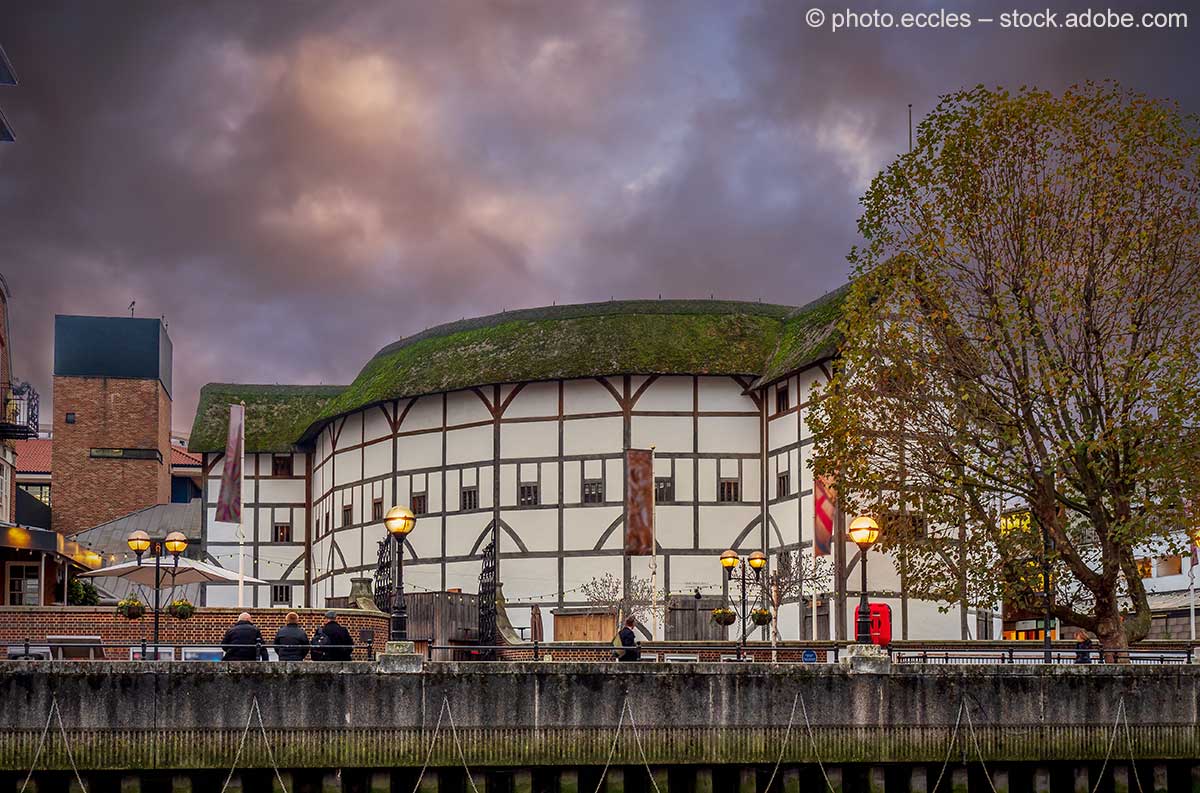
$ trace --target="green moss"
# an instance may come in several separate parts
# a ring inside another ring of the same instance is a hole
[[[845,287],[800,309],[780,305],[726,301],[622,301],[520,310],[438,326],[385,347],[370,360],[349,387],[326,387],[209,385],[203,388],[189,447],[195,452],[224,449],[229,403],[242,400],[247,402],[247,449],[251,451],[282,451],[311,438],[328,419],[385,401],[492,384],[625,374],[699,374],[759,376],[763,383],[834,353],[838,339],[835,329]]]
[[[202,388],[189,442],[191,452],[212,452],[224,450],[227,438],[229,406],[239,402],[246,403],[246,451],[251,452],[289,452],[303,432],[330,401],[344,390],[346,386],[305,386],[249,385],[211,383]]]
[[[792,312],[784,321],[777,345],[769,358],[756,385],[766,384],[796,370],[834,355],[841,341],[841,336],[837,328],[849,288],[848,284]]]

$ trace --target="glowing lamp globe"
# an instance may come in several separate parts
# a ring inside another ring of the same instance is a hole
[[[849,539],[861,548],[867,548],[874,544],[878,539],[880,532],[879,526],[875,519],[868,515],[864,515],[855,518],[851,523],[848,530]]]
[[[151,542],[148,534],[142,530],[135,530],[128,535],[127,540],[127,544],[131,551],[140,555],[150,548]]]
[[[188,543],[186,536],[182,532],[176,531],[172,531],[165,537],[164,545],[167,551],[174,555],[178,555],[182,553],[186,550]]]
[[[401,506],[394,506],[387,513],[384,520],[385,526],[387,530],[392,536],[403,537],[412,531],[415,526],[415,515],[408,509]]]
[[[767,564],[767,557],[760,551],[754,551],[750,556],[748,562],[749,566],[756,571],[761,570]]]
[[[727,570],[731,570],[739,565],[740,561],[738,553],[734,550],[730,549],[722,553],[720,559],[720,563],[723,568]]]

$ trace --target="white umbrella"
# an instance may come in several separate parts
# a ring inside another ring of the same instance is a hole
[[[161,563],[161,581],[160,588],[206,583],[236,583],[239,577],[237,571],[232,571],[207,563],[179,557],[177,567],[174,560],[164,559]],[[135,560],[80,574],[85,577],[115,577],[125,579],[135,584],[153,588],[155,584],[155,561],[151,558],[144,558],[140,566]],[[246,575],[243,580],[248,584],[265,584],[269,582]]]

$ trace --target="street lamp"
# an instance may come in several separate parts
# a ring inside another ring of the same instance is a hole
[[[855,518],[851,523],[848,532],[850,539],[860,548],[861,554],[862,581],[860,597],[860,602],[856,624],[856,642],[863,644],[871,643],[871,636],[869,606],[867,592],[867,552],[878,539],[880,532],[879,526],[875,519],[866,515]]]
[[[738,647],[738,661],[742,660],[746,641],[748,613],[747,594],[747,586],[750,575],[743,569],[739,576],[741,587],[741,629]],[[728,580],[732,581],[734,577],[734,570],[741,566],[742,561],[737,552],[730,548],[721,554],[720,563],[726,572]],[[753,572],[755,583],[759,580],[761,572],[767,561],[766,556],[760,551],[754,551],[745,562]]]
[[[405,537],[414,529],[416,520],[414,514],[407,508],[400,506],[393,506],[386,515],[384,521],[386,529],[395,543],[392,556],[393,589],[390,622],[389,641],[402,641],[407,639],[407,618],[403,587],[403,550]]]
[[[155,568],[154,580],[153,629],[154,661],[159,659],[160,619],[160,602],[162,579],[161,559],[164,550],[171,554],[173,566],[177,570],[179,556],[186,550],[188,543],[186,536],[182,532],[176,531],[169,532],[162,541],[153,541],[144,530],[135,530],[127,536],[127,546],[136,554],[138,566],[142,564],[144,554],[149,550],[153,549]]]

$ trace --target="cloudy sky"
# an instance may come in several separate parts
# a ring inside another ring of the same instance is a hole
[[[0,89],[0,104],[19,140],[0,147],[0,269],[10,284],[16,374],[35,383],[49,407],[53,314],[122,314],[133,299],[139,316],[166,316],[175,349],[175,427],[189,427],[199,386],[208,381],[345,383],[380,346],[435,323],[522,306],[655,296],[744,298],[800,304],[845,281],[860,196],[872,175],[907,145],[906,104],[919,119],[945,93],[975,84],[1061,88],[1078,81],[1110,78],[1200,112],[1200,10],[1185,31],[1003,30],[995,24],[950,31],[840,30],[809,28],[805,14],[829,1],[569,0],[481,2],[73,2],[4,0],[0,5],[0,39],[22,83]],[[931,3],[861,5],[838,0],[838,9],[927,11]],[[940,7],[996,18],[1001,10],[993,4],[944,1]],[[1129,1],[1128,10],[1170,10],[1178,5]],[[1049,3],[1064,12],[1087,4]]]

